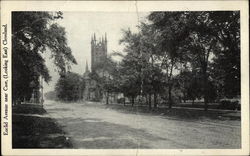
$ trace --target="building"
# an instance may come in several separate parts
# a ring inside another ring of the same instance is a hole
[[[101,64],[107,57],[107,37],[105,32],[105,36],[103,39],[103,37],[99,39],[99,41],[96,40],[96,38],[95,33],[91,39],[91,71],[93,72],[97,72],[96,69],[100,64],[101,66]]]
[[[107,57],[107,37],[105,32],[105,36],[101,38],[97,41],[96,39],[96,35],[94,34],[91,38],[91,71],[89,70],[87,61],[86,63],[85,74],[84,72],[83,76],[85,83],[85,88],[83,92],[83,97],[85,100],[94,101],[101,101],[103,97],[103,94],[100,86],[98,80],[94,78],[96,74],[101,77],[102,75],[103,77],[103,70],[101,70],[102,64],[105,60]]]

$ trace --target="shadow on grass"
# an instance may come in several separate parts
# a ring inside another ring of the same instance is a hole
[[[72,146],[70,139],[66,136],[65,132],[63,132],[61,128],[55,121],[55,120],[45,116],[46,115],[46,111],[40,106],[30,105],[21,105],[17,106],[13,106],[12,124],[12,147],[15,148],[71,148]]]

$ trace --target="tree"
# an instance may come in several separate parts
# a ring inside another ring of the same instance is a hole
[[[161,67],[165,74],[168,88],[168,98],[169,108],[171,108],[173,103],[172,99],[173,77],[173,70],[177,69],[177,64],[181,62],[181,61],[185,55],[183,54],[181,49],[182,45],[182,40],[188,36],[188,32],[186,28],[186,24],[185,15],[183,12],[152,12],[148,17],[149,20],[160,35],[158,35],[157,42],[159,46],[157,47],[160,49],[158,57],[159,58],[159,62],[161,62]]]
[[[215,44],[214,42],[217,42],[212,38],[207,37],[209,36],[200,36],[200,34],[199,33],[195,33],[190,36],[191,43],[188,45],[187,46],[187,52],[190,53],[191,57],[193,58],[192,63],[192,64],[196,64],[193,66],[198,66],[199,69],[200,67],[202,77],[203,79],[203,87],[204,102],[205,106],[204,109],[207,110],[208,96],[209,92],[208,91],[208,71],[209,57],[211,54],[213,49],[211,48],[216,45]]]
[[[97,81],[106,98],[106,104],[109,104],[109,100],[111,92],[112,93],[116,93],[120,91],[119,88],[119,81],[118,83],[119,77],[117,64],[116,62],[112,60],[111,56],[108,56],[108,57],[100,62],[95,66],[95,70],[98,71],[99,75],[98,74],[94,74],[97,75],[92,78]]]
[[[120,44],[124,44],[125,46],[124,52],[126,52],[126,54],[122,60],[120,64],[120,68],[119,69],[121,84],[120,86],[123,93],[123,94],[131,99],[132,106],[134,105],[134,101],[137,96],[141,94],[142,88],[142,76],[141,71],[142,67],[142,63],[140,51],[140,37],[137,33],[133,33],[129,30],[123,30],[123,37],[120,41]]]
[[[139,24],[139,33],[133,33],[129,30],[125,31],[121,42],[125,44],[125,50],[126,54],[121,63],[121,69],[127,69],[121,72],[123,76],[123,82],[127,82],[131,85],[126,84],[131,90],[125,92],[133,91],[133,96],[149,94],[150,98],[152,94],[156,95],[160,93],[163,86],[167,87],[169,108],[171,108],[173,103],[172,95],[174,85],[179,78],[189,82],[185,82],[184,86],[180,86],[186,97],[190,98],[194,101],[195,98],[204,98],[204,109],[207,110],[209,101],[213,101],[218,95],[218,88],[222,87],[225,95],[234,95],[239,94],[240,86],[240,71],[239,20],[239,12],[230,12],[202,11],[200,12],[152,12],[148,17],[148,22]],[[182,66],[190,66],[190,73],[182,73]],[[230,82],[236,82],[237,86],[234,88]],[[150,109],[152,99],[148,99]],[[232,91],[226,91],[226,87],[229,90],[232,86]],[[179,73],[180,77],[175,75]],[[220,67],[215,69],[217,65]],[[174,88],[175,92],[178,91]],[[153,87],[161,86],[157,88]]]
[[[140,95],[140,101],[142,102],[143,97],[147,99],[148,103],[149,109],[151,109],[151,96],[154,95],[154,107],[157,108],[157,96],[161,89],[160,85],[161,85],[162,72],[158,69],[159,64],[156,62],[157,58],[157,49],[156,44],[154,40],[156,33],[153,28],[152,30],[149,25],[145,23],[141,23],[139,27],[140,30],[139,33],[133,33],[129,30],[124,30],[124,35],[120,43],[125,45],[125,50],[126,54],[122,61],[120,65],[120,72],[122,83],[121,87],[123,90],[124,95],[131,97],[132,105],[134,104],[134,98]]]
[[[134,56],[134,53],[128,53],[122,61],[120,65],[119,71],[120,75],[120,84],[121,92],[123,93],[125,97],[129,97],[131,100],[132,106],[134,105],[134,101],[137,96],[140,95],[141,91],[141,77],[138,66],[138,59],[140,58]]]
[[[140,33],[139,31],[140,37],[140,49],[142,64],[142,68],[141,70],[143,82],[143,87],[142,89],[144,94],[148,95],[149,99],[148,98],[149,109],[151,109],[151,96],[153,93],[154,101],[154,108],[157,108],[157,103],[158,103],[157,99],[158,95],[162,93],[164,91],[164,87],[165,83],[164,78],[164,74],[161,68],[161,63],[159,63],[159,54],[162,54],[161,53],[158,42],[159,42],[159,37],[160,33],[157,31],[153,25],[145,23],[141,23],[139,27],[140,29]]]
[[[234,12],[195,12],[185,13],[188,15],[187,18],[189,29],[189,37],[185,41],[184,51],[186,51],[190,56],[193,66],[200,69],[203,79],[203,91],[205,107],[205,110],[208,110],[207,105],[209,98],[211,98],[209,90],[212,89],[209,84],[209,79],[213,74],[219,76],[216,78],[214,77],[213,81],[217,79],[217,83],[222,82],[221,86],[222,86],[228,90],[233,90],[234,94],[239,94],[240,82],[240,63],[239,32],[239,12]],[[232,86],[232,82],[235,82],[237,87]],[[214,67],[211,66],[219,66],[218,70]],[[226,91],[229,95],[231,91]],[[216,56],[212,60],[212,56]],[[217,70],[217,74],[215,73]]]
[[[82,92],[84,89],[84,83],[83,79],[79,74],[71,72],[67,72],[66,74],[61,76],[58,81],[56,85],[56,93],[59,100],[68,101],[76,101],[82,99]]]
[[[215,51],[215,56],[213,59],[214,63],[212,65],[213,70],[212,71],[213,77],[216,82],[217,87],[220,89],[221,98],[225,97],[230,98],[235,97],[240,95],[240,81],[241,77],[240,70],[240,11],[224,11],[222,12],[210,12],[210,16],[213,33],[216,38],[219,42],[219,50]]]
[[[208,85],[211,74],[208,70],[214,62],[219,67],[217,71],[225,74],[216,78],[218,82],[221,82],[221,85],[229,91],[225,91],[227,95],[231,94],[239,94],[240,70],[240,63],[239,33],[239,12],[227,11],[220,12],[218,11],[205,12],[154,12],[149,15],[149,18],[162,35],[162,44],[164,45],[162,51],[168,56],[169,60],[166,64],[170,66],[170,74],[172,70],[171,64],[185,60],[191,63],[194,68],[199,68],[203,79],[203,94],[205,106],[205,110],[207,110],[208,91],[209,85]],[[238,87],[233,87],[230,82],[235,82]],[[215,56],[213,63],[211,57]],[[171,78],[171,73],[167,79]],[[171,82],[168,87],[171,88]],[[215,67],[212,72],[216,71]],[[228,88],[233,88],[232,90]]]
[[[57,67],[59,73],[61,74],[65,73],[66,69],[69,68],[72,63],[76,64],[76,61],[72,54],[70,49],[67,44],[67,40],[65,36],[65,30],[54,21],[62,18],[62,13],[60,12],[12,12],[12,57],[12,66],[13,72],[12,77],[13,85],[13,100],[14,104],[17,100],[29,99],[33,90],[39,86],[39,81],[38,80],[40,76],[48,83],[50,80],[50,76],[43,57],[42,58],[42,53],[47,52],[51,52],[51,57]]]
[[[199,72],[194,70],[192,71],[191,71],[188,69],[184,69],[184,70],[179,73],[179,74],[175,76],[175,83],[176,83],[175,87],[180,89],[180,90],[182,93],[183,101],[186,102],[186,100],[192,100],[193,102],[192,102],[194,105],[194,101],[197,98],[200,99],[202,95],[202,89],[201,91],[202,85],[201,81],[202,82],[200,73]]]

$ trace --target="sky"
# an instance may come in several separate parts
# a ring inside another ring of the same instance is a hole
[[[126,29],[130,28],[134,33],[138,30],[136,26],[138,25],[138,20],[143,22],[148,14],[147,12],[142,12],[138,13],[134,12],[63,12],[63,19],[59,19],[57,23],[65,28],[67,40],[68,40],[68,44],[71,49],[74,56],[78,64],[72,66],[72,72],[78,73],[82,75],[85,70],[86,60],[90,69],[91,63],[91,49],[90,45],[91,37],[95,32],[97,40],[98,39],[106,34],[107,34],[108,46],[108,54],[112,53],[113,51],[117,51],[122,52],[123,46],[119,44],[119,41],[122,37],[122,29]],[[52,79],[48,84],[44,83],[44,92],[46,92],[54,90],[55,85],[59,77],[58,73],[55,71],[55,67],[47,54],[45,57],[47,67],[48,67],[51,77],[52,75]]]

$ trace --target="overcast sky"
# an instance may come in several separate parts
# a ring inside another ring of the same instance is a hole
[[[72,65],[72,71],[81,74],[83,74],[85,70],[85,65],[87,60],[90,68],[91,60],[91,51],[90,46],[91,36],[95,32],[97,39],[103,35],[104,37],[105,32],[107,33],[108,47],[108,55],[114,51],[122,51],[123,47],[122,45],[119,45],[119,41],[122,37],[122,29],[126,29],[130,28],[133,32],[137,31],[138,17],[140,21],[145,20],[145,16],[149,14],[145,12],[144,13],[128,12],[63,12],[63,19],[58,21],[61,26],[65,27],[66,32],[66,36],[68,40],[68,44],[70,47],[78,63],[77,65]],[[50,91],[54,90],[55,83],[56,83],[59,77],[57,73],[55,72],[55,68],[53,64],[48,58],[50,58],[46,55],[46,65],[48,66],[52,79],[49,84],[44,84],[44,92]]]

